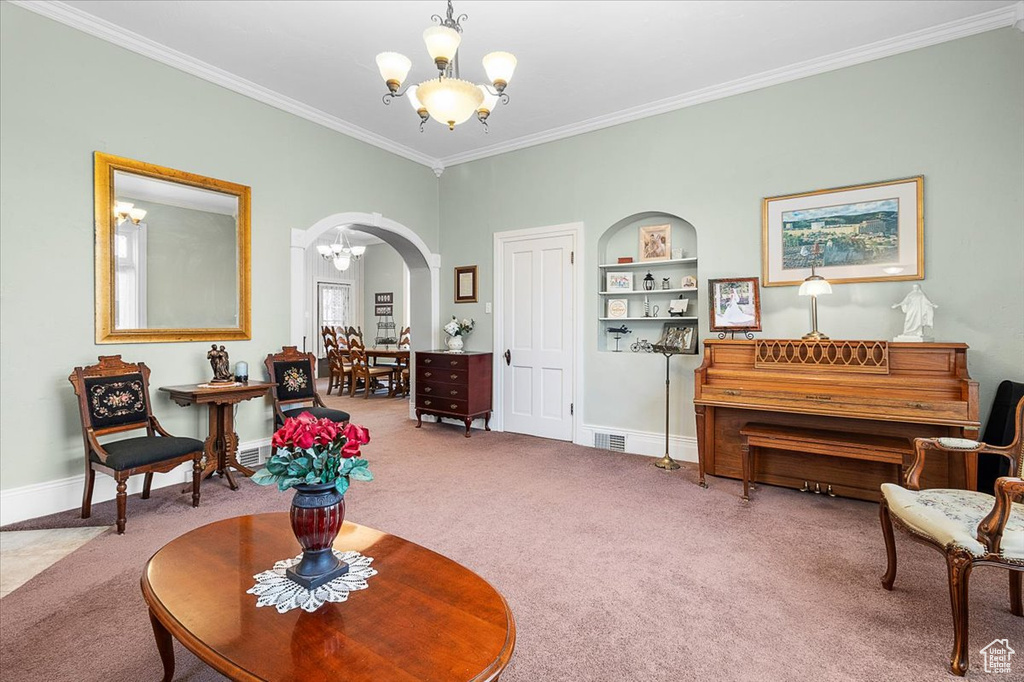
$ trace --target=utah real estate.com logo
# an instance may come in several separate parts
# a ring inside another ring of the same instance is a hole
[[[996,639],[980,650],[980,652],[984,658],[984,673],[1011,673],[1011,660],[1016,652],[1010,647],[1008,639],[1004,638],[1002,639]]]

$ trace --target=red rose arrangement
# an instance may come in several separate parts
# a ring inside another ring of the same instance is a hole
[[[265,467],[254,474],[251,480],[261,485],[277,484],[278,488],[283,491],[296,485],[325,483],[334,483],[339,493],[344,494],[348,487],[350,479],[369,481],[374,480],[367,461],[360,458],[361,446],[370,442],[370,433],[365,427],[349,423],[343,429],[339,424],[328,419],[318,419],[308,412],[303,412],[299,416],[286,419],[284,425],[272,435],[272,445],[278,451],[268,459]]]

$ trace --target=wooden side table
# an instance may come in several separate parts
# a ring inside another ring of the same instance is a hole
[[[238,436],[233,426],[233,405],[265,394],[276,384],[268,382],[250,382],[245,384],[215,387],[199,384],[159,387],[161,391],[167,392],[175,403],[183,407],[193,404],[207,404],[209,409],[209,421],[208,436],[205,442],[206,465],[201,478],[207,478],[215,472],[226,478],[232,491],[238,489],[230,471],[232,467],[246,476],[251,476],[254,472],[237,461]]]

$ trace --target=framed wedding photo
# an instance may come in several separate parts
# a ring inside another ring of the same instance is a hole
[[[759,288],[758,278],[738,278],[712,279],[708,281],[709,294],[710,330],[720,332],[746,332],[761,331]]]
[[[606,291],[633,291],[633,272],[606,272]]]
[[[811,267],[831,283],[919,280],[924,278],[923,225],[923,176],[765,198],[763,202],[762,229],[762,276],[765,287],[798,285],[811,274]]]
[[[454,303],[468,303],[477,302],[477,266],[463,266],[455,267],[455,292]]]
[[[671,256],[671,225],[644,226],[639,228],[639,261],[643,262],[669,260]]]

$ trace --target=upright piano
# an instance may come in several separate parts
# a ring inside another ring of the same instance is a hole
[[[739,430],[749,423],[834,431],[846,434],[855,441],[859,435],[884,435],[912,439],[918,437],[957,437],[977,439],[979,427],[978,384],[968,377],[966,343],[900,343],[881,341],[810,341],[761,339],[753,340],[706,340],[702,365],[695,370],[694,400],[698,446],[703,471],[710,475],[741,478],[743,442]],[[807,483],[830,486],[838,495],[877,501],[881,482],[899,482],[899,465],[765,448],[760,449],[753,480],[800,489]],[[958,454],[946,459],[927,460],[922,481],[924,487],[974,488],[972,466]]]

